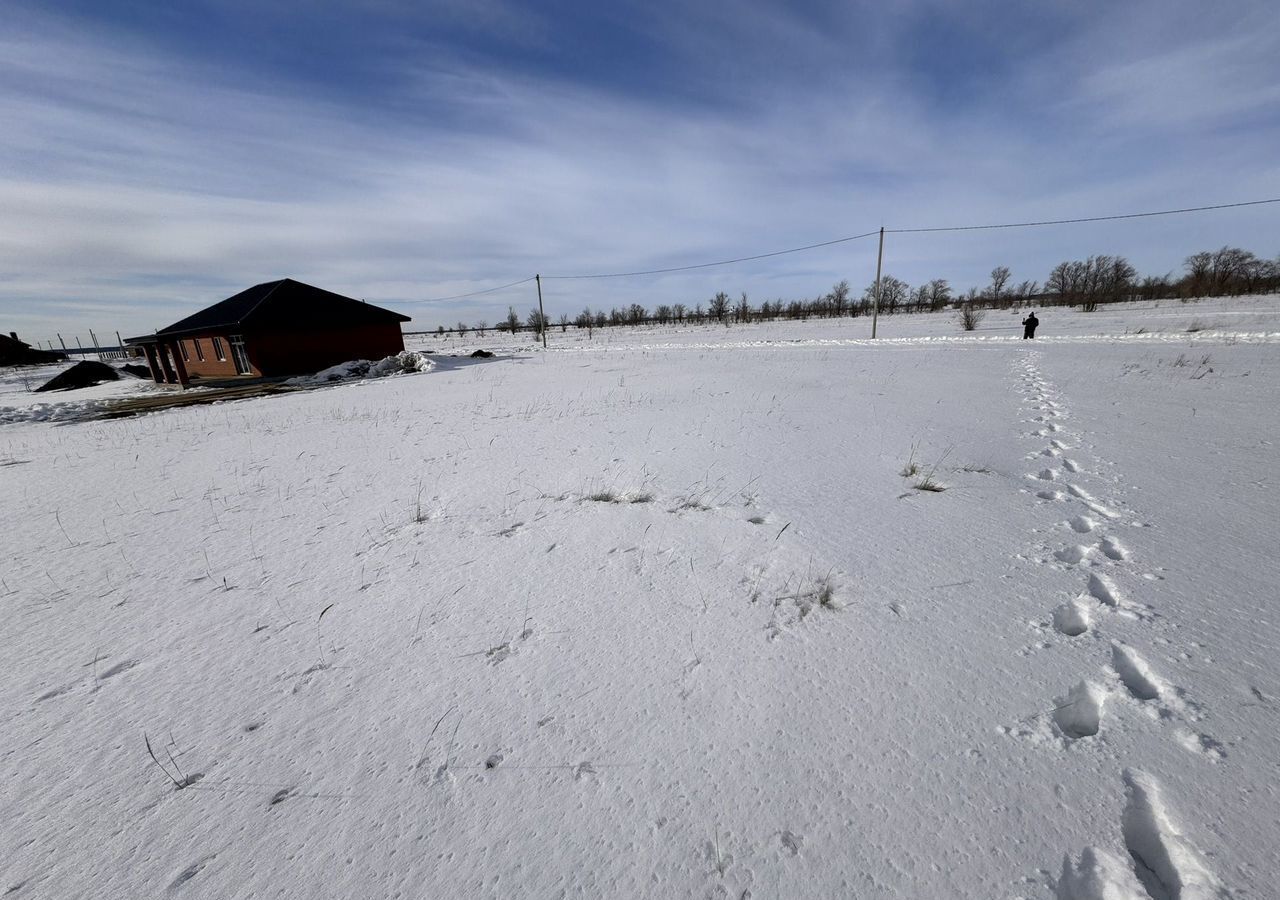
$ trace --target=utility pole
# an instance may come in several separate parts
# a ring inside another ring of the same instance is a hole
[[[879,248],[877,262],[877,272],[875,286],[875,294],[873,312],[873,325],[871,335],[872,339],[876,339],[877,331],[878,309],[881,296],[881,275],[884,240],[884,229],[882,225],[879,234]]]
[[[60,333],[56,333],[61,345],[64,352],[67,352],[67,348],[65,342]]]
[[[535,277],[537,288],[540,318],[539,325],[541,330],[544,349],[547,347],[547,339],[546,335],[547,329],[547,323],[543,307],[543,303],[540,278],[540,274],[536,274]]]

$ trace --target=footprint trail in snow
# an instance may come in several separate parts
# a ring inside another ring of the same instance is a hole
[[[1202,709],[1166,678],[1132,645],[1105,634],[1114,616],[1151,624],[1153,611],[1125,598],[1115,576],[1125,574],[1133,554],[1115,531],[1131,516],[1112,500],[1100,498],[1078,482],[1107,461],[1089,462],[1080,436],[1068,430],[1072,412],[1037,367],[1040,352],[1023,353],[1013,368],[1021,386],[1028,437],[1046,441],[1028,454],[1027,492],[1038,500],[1077,506],[1040,547],[1040,562],[1078,580],[1077,592],[1060,598],[1050,611],[1050,623],[1061,639],[1105,651],[1105,663],[1054,699],[1045,723],[1002,729],[1006,734],[1022,737],[1043,736],[1050,727],[1064,749],[1092,751],[1106,727],[1108,699],[1117,698],[1113,718],[1138,709],[1172,731],[1179,745],[1212,761],[1227,756],[1223,744],[1191,727],[1202,717]],[[1102,897],[1215,898],[1231,896],[1167,811],[1157,779],[1135,768],[1121,773],[1126,797],[1121,826],[1124,848],[1085,847],[1077,857],[1066,855],[1056,887],[1059,900],[1083,900]]]

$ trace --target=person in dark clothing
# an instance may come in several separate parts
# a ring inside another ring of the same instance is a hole
[[[1034,339],[1035,335],[1035,331],[1039,323],[1034,311],[1021,322],[1024,326],[1024,332],[1023,339]]]

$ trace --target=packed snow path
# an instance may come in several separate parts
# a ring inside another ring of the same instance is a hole
[[[1081,511],[1059,523],[1045,539],[1046,564],[1055,564],[1080,581],[1074,593],[1052,611],[1052,627],[1067,639],[1104,634],[1107,615],[1124,616],[1151,625],[1161,622],[1152,606],[1135,607],[1118,588],[1110,571],[1124,573],[1132,559],[1114,531],[1124,527],[1151,528],[1151,523],[1135,520],[1131,511],[1117,512],[1118,504],[1106,505],[1078,484],[1090,471],[1078,461],[1085,456],[1084,436],[1071,428],[1069,411],[1058,392],[1043,378],[1035,363],[1041,353],[1026,353],[1018,363],[1032,439],[1047,444],[1027,456],[1032,463],[1048,466],[1026,476],[1034,483],[1050,482],[1065,490],[1039,490],[1035,496],[1042,501],[1068,504]],[[1058,894],[1064,900],[1105,896],[1140,896],[1139,879],[1155,897],[1210,897],[1227,895],[1194,847],[1180,833],[1158,798],[1158,781],[1135,770],[1123,774],[1130,795],[1122,821],[1125,848],[1133,860],[1130,868],[1118,863],[1107,849],[1088,846],[1077,860],[1066,858]],[[1125,698],[1166,727],[1173,726],[1180,745],[1216,760],[1228,755],[1221,742],[1186,725],[1202,718],[1202,709],[1183,690],[1164,681],[1134,648],[1112,640],[1108,660],[1093,677],[1078,681],[1052,708],[1052,729],[1020,727],[1018,736],[1060,740],[1067,744],[1099,735],[1109,697]],[[1112,464],[1095,454],[1092,465],[1104,469]],[[1146,581],[1158,583],[1165,575],[1145,574]],[[1047,649],[1053,642],[1045,640],[1037,649]]]
[[[1275,440],[1280,374],[1274,344],[1185,337],[1156,344],[1094,339],[1053,343],[627,348],[444,361],[431,373],[284,397],[64,427],[32,422],[0,430],[5,549],[0,640],[11,673],[0,688],[7,815],[0,827],[3,890],[20,897],[453,896],[1263,897],[1279,882],[1280,677],[1276,669]]]

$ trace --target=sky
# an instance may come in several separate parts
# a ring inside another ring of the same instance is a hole
[[[558,276],[678,267],[796,247],[876,230],[1097,216],[1280,197],[1280,38],[1269,3],[1257,2],[1033,2],[612,2],[472,0],[315,0],[306,4],[223,0],[170,4],[97,0],[41,3],[7,0],[0,52],[0,327],[32,341],[151,332],[255,283],[290,277],[404,312],[411,330],[499,321],[511,305],[523,316],[538,302],[533,283],[462,299],[444,299],[542,274],[548,316],[639,303],[704,303],[719,290],[759,300],[814,298],[846,278],[858,293],[875,278],[876,241],[866,239],[734,265],[631,278],[563,279]],[[1043,280],[1057,261],[1120,253],[1145,274],[1179,273],[1187,254],[1230,244],[1274,259],[1280,252],[1280,204],[1182,216],[995,232],[888,235],[884,271],[912,284],[944,277],[957,289],[984,285],[993,266],[1010,266],[1014,280]]]

